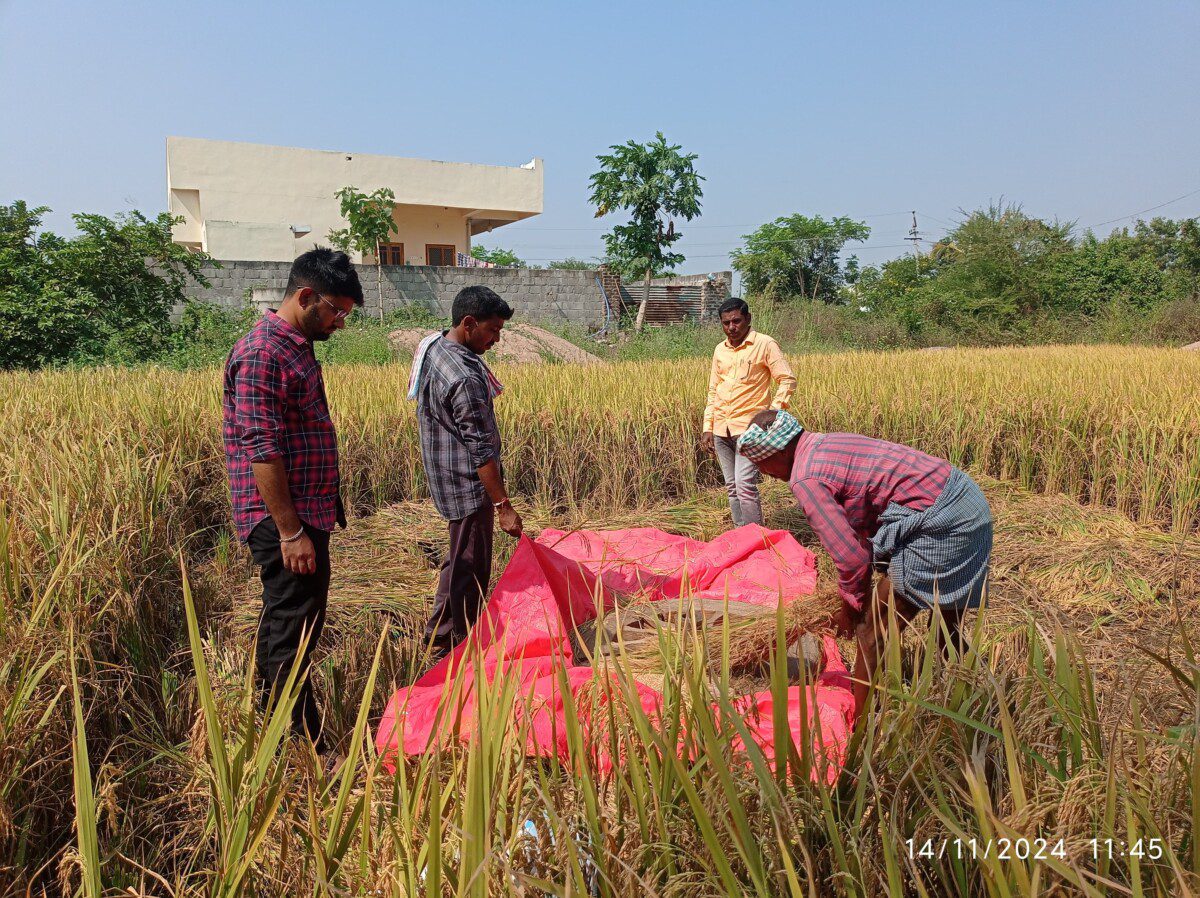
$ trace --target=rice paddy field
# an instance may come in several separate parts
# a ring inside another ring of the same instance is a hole
[[[334,536],[334,586],[315,676],[344,765],[332,775],[287,736],[283,714],[256,720],[249,681],[256,588],[246,552],[231,539],[219,430],[219,371],[97,370],[0,375],[0,894],[284,896],[551,895],[1190,895],[1200,891],[1200,663],[1197,659],[1200,612],[1200,355],[1165,349],[1071,348],[797,356],[794,413],[813,430],[852,430],[912,444],[972,471],[986,491],[997,519],[993,590],[967,655],[943,661],[922,622],[891,644],[880,674],[879,700],[854,737],[846,770],[834,785],[811,782],[804,750],[773,769],[759,754],[736,754],[734,650],[695,632],[664,632],[660,642],[664,726],[617,707],[609,730],[627,763],[609,774],[584,758],[570,765],[523,758],[509,682],[482,689],[481,729],[470,741],[385,772],[374,754],[372,728],[391,692],[423,670],[419,635],[445,533],[424,493],[413,407],[402,400],[406,366],[327,366],[326,380],[339,433],[351,528]],[[509,484],[530,529],[646,525],[709,539],[727,525],[715,464],[697,448],[707,361],[685,360],[588,366],[542,365],[497,370],[508,389],[498,401]],[[791,530],[829,566],[781,484],[767,489],[768,526]],[[782,691],[789,622],[782,614],[767,633],[762,684]],[[497,571],[514,544],[497,537]]]

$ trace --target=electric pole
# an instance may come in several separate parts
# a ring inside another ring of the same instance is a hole
[[[920,252],[919,246],[922,238],[918,228],[917,218],[917,214],[914,209],[912,212],[912,225],[905,240],[911,243],[913,251],[914,258],[919,258]]]

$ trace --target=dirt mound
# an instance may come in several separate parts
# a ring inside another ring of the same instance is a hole
[[[508,363],[533,363],[560,362],[572,364],[599,364],[601,359],[553,333],[526,323],[505,326],[499,345],[487,352],[489,361]],[[421,340],[430,332],[422,329],[402,329],[389,333],[389,340],[394,350],[412,354]]]
[[[1184,351],[1200,351],[1200,341],[1198,341],[1181,347]]]

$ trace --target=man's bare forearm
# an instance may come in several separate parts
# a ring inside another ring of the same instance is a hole
[[[275,459],[268,462],[257,462],[252,464],[252,471],[259,491],[281,537],[290,536],[300,531],[302,524],[295,510],[290,492],[286,470],[282,459]]]
[[[492,503],[498,503],[508,498],[498,462],[494,458],[476,470],[478,475]]]
[[[498,518],[501,528],[512,537],[519,538],[523,532],[523,523],[519,514],[508,500],[498,460],[494,459],[476,469],[491,502],[497,509]]]

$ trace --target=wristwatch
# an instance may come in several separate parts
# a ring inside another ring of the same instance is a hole
[[[507,496],[504,499],[498,502],[494,502],[493,505],[494,508],[498,509],[506,505],[511,505],[511,501]]]

